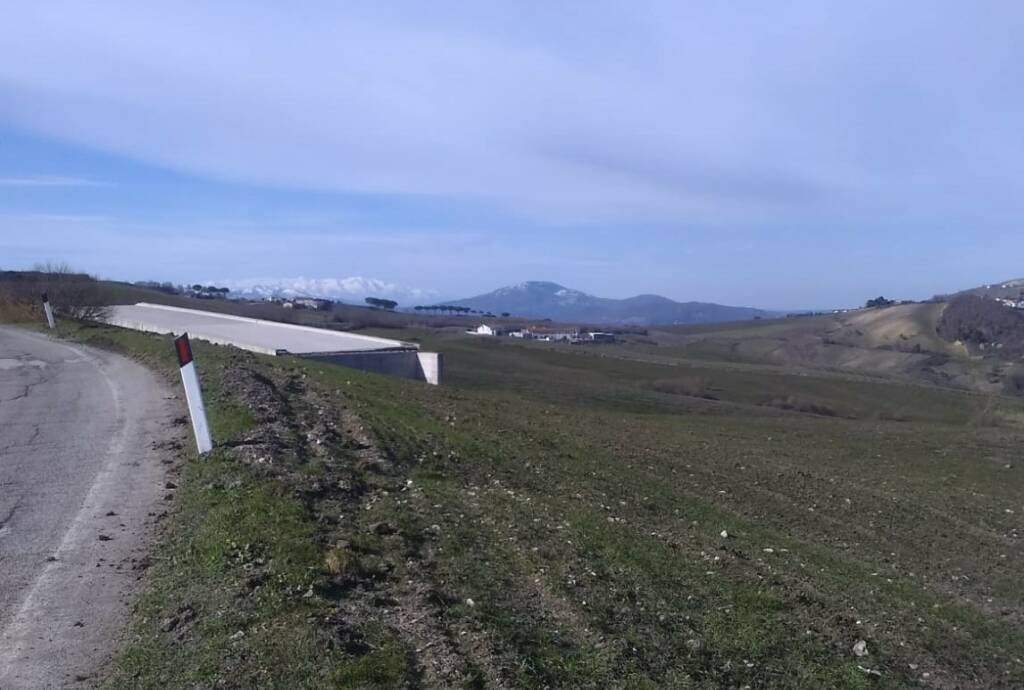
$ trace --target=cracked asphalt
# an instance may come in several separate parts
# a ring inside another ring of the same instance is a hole
[[[114,652],[128,609],[136,593],[152,524],[162,509],[166,468],[174,459],[172,448],[181,435],[170,421],[181,413],[181,404],[146,368],[118,355],[60,342],[38,334],[0,325],[0,685],[1,689],[79,687],[97,680]]]

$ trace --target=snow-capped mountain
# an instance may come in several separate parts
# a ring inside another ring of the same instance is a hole
[[[391,299],[404,304],[418,303],[430,300],[437,296],[434,291],[408,287],[376,279],[356,276],[341,278],[304,278],[230,280],[210,281],[214,284],[228,287],[233,298],[264,299],[306,297],[329,299],[337,301],[361,303],[366,297],[377,297]]]
[[[641,295],[626,299],[610,299],[597,297],[550,282],[531,281],[499,289],[485,295],[448,303],[494,313],[508,312],[513,315],[530,318],[551,318],[557,321],[589,323],[657,325],[701,323],[748,319],[769,316],[769,312],[757,309],[696,302],[681,303],[656,295]]]

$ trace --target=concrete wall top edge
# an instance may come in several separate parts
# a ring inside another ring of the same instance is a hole
[[[394,353],[421,352],[417,347],[394,347],[390,348],[365,349],[357,350],[319,351],[297,352],[291,352],[285,349],[276,350],[278,354],[302,357],[317,356],[351,355],[366,354],[383,354]]]
[[[276,356],[279,351],[245,343],[240,343],[236,341],[218,336],[193,331],[188,333],[193,340],[201,340],[216,345],[224,345],[261,354]],[[105,323],[109,325],[127,329],[165,335],[179,335],[174,330],[152,324],[115,319],[106,319]]]
[[[265,325],[315,333],[319,335],[336,333],[332,330],[300,325],[233,315],[194,309],[140,302],[133,305],[124,305],[184,313],[193,313],[212,318],[217,318],[254,324]],[[382,346],[374,349],[388,349],[419,350],[419,344],[411,343],[344,331],[338,334],[343,333],[347,337],[363,340],[369,343],[378,343]]]

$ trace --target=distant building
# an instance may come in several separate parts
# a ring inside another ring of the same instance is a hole
[[[587,334],[587,339],[596,343],[607,343],[615,341],[615,334],[608,332],[591,332]]]
[[[470,333],[475,335],[494,336],[499,336],[509,334],[509,328],[498,324],[482,324],[475,329],[468,331]]]
[[[552,342],[553,341],[573,341],[579,339],[579,331],[576,329],[570,329],[546,326],[538,326],[530,329],[533,339]]]
[[[333,304],[330,300],[314,298],[295,298],[281,303],[282,307],[288,309],[300,309],[323,310],[329,310]]]

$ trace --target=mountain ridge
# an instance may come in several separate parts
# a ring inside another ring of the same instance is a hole
[[[641,326],[694,324],[750,319],[773,316],[774,312],[748,307],[738,307],[698,301],[679,302],[663,296],[649,293],[622,299],[602,298],[549,281],[528,281],[499,288],[489,293],[447,303],[473,309],[529,318],[549,318],[557,321]]]

